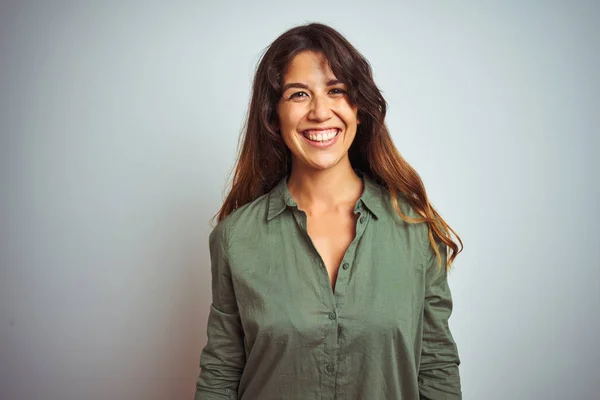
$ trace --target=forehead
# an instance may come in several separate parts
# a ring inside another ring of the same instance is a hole
[[[327,58],[322,53],[318,53],[311,51],[303,51],[295,56],[288,65],[285,71],[283,79],[285,83],[300,80],[315,81],[335,79],[335,76],[329,65]]]

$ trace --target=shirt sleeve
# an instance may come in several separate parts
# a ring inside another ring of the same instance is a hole
[[[421,356],[418,376],[420,400],[458,400],[462,399],[461,385],[459,373],[459,367],[460,361],[456,344],[449,329],[448,320],[452,311],[452,298],[447,279],[447,272],[445,268],[447,257],[447,246],[442,242],[436,240],[442,261],[442,265],[438,268],[438,262],[434,251],[426,235],[423,245],[423,259],[426,270],[426,277],[423,321],[424,321]]]
[[[209,244],[211,263],[212,285],[212,298],[207,325],[207,343],[200,356],[200,371],[197,381],[194,400],[213,400],[238,399],[237,393],[240,379],[246,362],[245,358],[244,337],[233,287],[230,267],[227,255],[227,243],[225,225],[221,221],[212,231],[209,236]]]

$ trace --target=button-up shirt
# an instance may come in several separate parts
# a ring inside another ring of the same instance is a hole
[[[195,400],[241,399],[246,400],[332,400],[461,399],[458,350],[448,325],[453,305],[444,262],[440,268],[428,237],[426,223],[413,224],[403,221],[393,208],[388,191],[366,175],[359,173],[364,182],[362,195],[353,208],[357,216],[355,237],[344,254],[333,290],[323,261],[307,233],[307,217],[289,194],[286,177],[270,192],[239,208],[217,224],[209,236],[212,277],[212,296],[207,329],[207,343],[202,352]],[[405,215],[419,217],[401,195],[398,204]],[[446,246],[436,240],[443,262],[448,258]]]

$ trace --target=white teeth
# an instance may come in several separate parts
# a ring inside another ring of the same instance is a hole
[[[337,135],[338,131],[338,129],[328,129],[330,130],[318,131],[304,131],[303,133],[305,137],[312,141],[320,141],[318,142],[328,141],[332,139]]]

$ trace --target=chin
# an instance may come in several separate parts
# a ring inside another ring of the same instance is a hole
[[[322,171],[329,170],[336,167],[339,163],[340,159],[335,159],[337,160],[331,161],[315,160],[306,162],[306,161],[302,163],[307,167],[307,168],[318,171]]]

